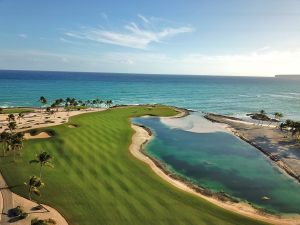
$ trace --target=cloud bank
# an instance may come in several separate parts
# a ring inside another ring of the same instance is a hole
[[[26,51],[11,51],[7,52],[3,51],[0,54],[0,68],[7,69],[24,69],[47,70],[80,71],[105,72],[145,73],[172,74],[187,74],[210,75],[233,75],[264,76],[273,76],[277,74],[291,74],[300,73],[299,67],[300,63],[300,49],[293,50],[289,51],[285,50],[273,50],[270,48],[266,48],[243,54],[208,55],[197,53],[192,53],[177,57],[161,53],[141,52],[136,53],[116,52],[111,52],[95,54],[78,55],[70,54],[61,54],[36,50]]]

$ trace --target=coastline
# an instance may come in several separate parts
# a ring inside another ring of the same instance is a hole
[[[193,185],[181,178],[172,174],[164,169],[164,166],[160,162],[146,154],[144,151],[145,146],[153,137],[152,133],[150,129],[143,126],[132,124],[131,127],[135,132],[132,138],[132,143],[129,149],[133,156],[147,164],[156,174],[169,183],[174,186],[184,191],[195,195],[212,203],[213,204],[232,212],[236,212],[239,214],[259,220],[273,224],[280,225],[295,225],[300,224],[300,218],[297,216],[293,216],[286,218],[279,216],[268,214],[262,211],[256,209],[249,204],[242,202],[237,203],[233,201],[226,194],[220,196],[216,195],[212,195],[210,192],[195,185]],[[173,117],[173,118],[185,116],[187,112],[181,111],[178,115]],[[177,108],[178,111],[182,110]]]
[[[235,127],[232,125],[235,123],[243,124],[246,126],[255,126],[255,124],[248,122],[242,120],[238,118],[221,115],[215,114],[208,114],[204,116],[204,117],[208,120],[215,123],[223,124],[227,125],[227,127],[231,132],[232,134],[246,142],[254,147],[260,151],[273,162],[281,169],[290,176],[296,180],[300,183],[300,176],[282,160],[275,154],[269,152],[265,146],[265,148],[263,147],[246,137],[245,132],[244,133],[239,130]],[[273,126],[269,128],[277,128]]]

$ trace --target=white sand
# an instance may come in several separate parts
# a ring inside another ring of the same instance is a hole
[[[28,132],[24,134],[24,139],[28,140],[29,139],[40,139],[49,138],[51,137],[48,133],[44,132],[39,133],[36,135],[32,135]]]
[[[100,108],[96,109],[94,108],[90,108],[86,110],[73,111],[67,112],[61,109],[56,113],[51,115],[50,115],[45,112],[42,113],[42,117],[39,111],[40,110],[35,110],[35,112],[29,113],[25,113],[24,119],[19,120],[17,117],[18,114],[15,114],[17,125],[17,131],[25,131],[31,129],[40,128],[58,125],[65,123],[67,123],[70,117],[86,113],[101,111],[106,110],[106,108]],[[7,114],[0,114],[0,134],[3,130],[7,129]]]
[[[228,126],[224,124],[214,123],[202,117],[202,115],[198,114],[192,114],[188,116],[180,118],[172,117],[164,117],[160,118],[161,122],[166,125],[172,128],[176,129],[180,129],[191,132],[198,133],[203,133],[224,132],[231,132],[227,128]]]
[[[53,208],[50,207],[46,205],[43,205],[47,210],[44,209],[36,211],[32,210],[32,208],[37,206],[37,203],[35,203],[31,201],[13,193],[13,203],[14,207],[19,206],[19,205],[23,207],[25,211],[25,212],[29,213],[28,217],[26,219],[18,221],[17,223],[13,223],[13,224],[22,225],[29,225],[32,219],[37,217],[40,219],[47,219],[51,218],[55,220],[57,224],[58,225],[68,225],[68,224],[64,217],[57,211]]]

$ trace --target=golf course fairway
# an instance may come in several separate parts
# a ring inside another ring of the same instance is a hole
[[[28,196],[27,190],[24,184],[30,176],[39,174],[39,164],[28,164],[39,152],[46,151],[53,156],[54,168],[43,168],[43,180],[45,185],[41,190],[42,196],[34,199],[55,208],[66,218],[70,225],[188,225],[251,225],[265,224],[228,211],[220,208],[200,198],[179,190],[158,177],[147,165],[133,157],[128,150],[134,130],[130,126],[130,117],[136,117],[145,115],[160,116],[171,116],[177,113],[174,109],[163,106],[148,107],[142,106],[109,109],[105,111],[83,114],[70,118],[69,123],[40,130],[50,130],[55,134],[52,138],[27,140],[22,151],[16,162],[12,162],[13,156],[0,158],[0,169],[12,191],[24,197]],[[74,124],[76,128],[70,128],[67,124]]]

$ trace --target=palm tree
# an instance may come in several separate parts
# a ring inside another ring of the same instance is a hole
[[[38,196],[41,196],[40,190],[39,189],[44,186],[44,183],[40,180],[42,179],[36,176],[31,176],[28,182],[26,183],[27,182],[23,183],[28,187],[28,196],[31,201],[32,199],[32,194],[34,194]]]
[[[11,133],[13,133],[13,132],[17,127],[17,125],[15,121],[12,121],[8,123],[8,127]]]
[[[300,136],[300,122],[296,122],[294,120],[291,126],[291,131],[293,138],[294,136],[296,140],[299,140]]]
[[[52,161],[51,163],[52,157],[49,153],[48,154],[45,150],[44,152],[39,153],[41,154],[36,155],[36,159],[31,160],[30,163],[36,163],[40,164],[40,178],[42,178],[42,167],[44,166],[48,166],[53,168],[54,167]]]
[[[296,140],[299,140],[300,136],[300,122],[292,121],[294,120],[287,119],[286,122],[280,124],[280,129],[283,130],[285,129],[286,130],[289,132],[291,132],[292,137],[296,137]]]
[[[20,120],[24,118],[24,113],[20,112],[18,115],[18,118],[20,124]]]
[[[56,108],[56,111],[58,111],[58,107],[61,106],[64,101],[61,97],[60,99],[56,99],[52,105],[51,106],[52,108]]]
[[[101,107],[104,102],[103,100],[100,100],[99,105],[100,103],[100,109]]]
[[[97,107],[100,111],[101,106],[104,102],[104,101],[99,99],[99,98],[96,99],[97,105]]]
[[[90,106],[91,102],[90,100],[86,100],[85,102],[88,108]]]
[[[9,114],[7,118],[7,121],[10,122],[15,121],[15,117],[14,114]]]
[[[10,139],[8,145],[9,143],[9,149],[13,151],[14,155],[14,161],[16,161],[16,154],[17,150],[21,150],[23,146],[23,139],[24,141],[23,136],[24,136],[23,133],[15,133],[17,134],[10,135]]]
[[[260,110],[260,114],[262,115],[266,115],[266,114],[265,110]]]
[[[251,114],[251,118],[258,121],[258,124],[256,125],[260,125],[260,122],[262,126],[263,125],[263,121],[271,121],[271,120],[267,115],[267,113],[263,110],[261,110],[257,113]]]
[[[7,149],[7,145],[10,138],[10,133],[9,133],[5,131],[3,131],[0,135],[0,140],[2,143],[3,156],[5,156],[5,153]]]
[[[107,100],[106,102],[105,100],[105,104],[109,109],[111,107],[113,103],[112,100]]]
[[[279,120],[279,122],[282,117],[283,119],[283,114],[279,112],[275,112],[274,115],[275,119]]]
[[[274,115],[275,120],[279,121],[278,122],[278,125],[283,117],[283,114],[279,112],[275,112]]]
[[[40,106],[41,112],[41,119],[42,117],[42,107],[46,105],[47,103],[47,99],[43,96],[42,95],[39,99],[40,104],[41,102],[41,108]]]

